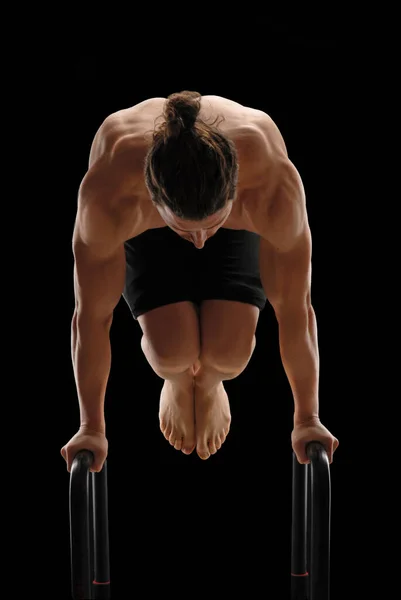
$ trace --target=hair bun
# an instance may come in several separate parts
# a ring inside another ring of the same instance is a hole
[[[200,111],[200,102],[201,96],[198,92],[185,91],[178,93],[173,93],[167,98],[164,110],[164,116],[166,123],[166,132],[169,137],[178,137],[184,131],[188,131],[193,128]]]

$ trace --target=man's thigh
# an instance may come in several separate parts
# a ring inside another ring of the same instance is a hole
[[[143,333],[142,347],[146,343],[148,358],[155,364],[176,367],[192,366],[200,356],[200,333],[198,313],[194,304],[188,301],[183,301],[162,306],[142,314],[137,318]]]
[[[210,364],[224,372],[229,372],[240,368],[249,361],[256,344],[255,334],[260,312],[259,308],[255,305],[234,301],[213,299],[202,301],[200,308],[200,339],[201,349],[200,360],[201,364]]]

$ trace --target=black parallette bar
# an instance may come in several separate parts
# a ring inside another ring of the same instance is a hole
[[[307,480],[308,472],[304,465],[298,463],[295,453],[293,453],[293,462],[292,503],[292,535],[291,558],[291,600],[307,600],[308,596],[309,578],[307,568],[307,505],[308,497]]]
[[[94,460],[93,453],[87,450],[81,450],[75,457],[72,464],[70,480],[70,537],[71,559],[71,584],[73,600],[110,599],[109,537],[108,527],[107,459],[100,473],[90,473],[90,468]],[[94,558],[90,555],[93,546]],[[91,481],[92,487],[91,491],[89,485]],[[92,505],[89,501],[92,496]]]
[[[323,446],[319,443],[314,442],[308,445],[307,453],[311,463],[311,533],[310,537],[311,549],[311,575],[310,600],[329,600],[330,594],[330,545],[331,523],[331,492],[330,467],[327,454]]]
[[[310,442],[306,449],[311,465],[301,465],[293,452],[292,518],[291,578],[291,600],[330,600],[330,547],[331,501],[330,467],[326,451],[320,442]],[[310,498],[308,492],[308,475],[310,475]],[[308,564],[308,547],[310,551],[310,564]],[[310,516],[310,529],[308,532],[308,516]]]
[[[107,461],[105,461],[102,470],[93,476],[93,504],[94,526],[94,581],[97,588],[95,598],[109,598],[105,594],[110,586],[110,568],[109,545],[108,514],[108,499],[107,476]]]

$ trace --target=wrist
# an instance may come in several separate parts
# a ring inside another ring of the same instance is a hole
[[[81,430],[94,433],[100,433],[105,435],[106,427],[104,422],[102,423],[97,422],[95,423],[89,422],[87,423],[81,423],[80,427],[80,431]]]
[[[319,415],[315,413],[299,413],[295,412],[294,415],[294,426],[298,425],[302,425],[315,422],[316,421],[320,421]]]

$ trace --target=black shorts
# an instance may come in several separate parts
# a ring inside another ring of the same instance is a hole
[[[266,297],[260,280],[259,263],[259,251],[260,239],[259,235],[243,230],[235,230],[220,228],[215,235],[208,239],[202,249],[198,249],[190,242],[182,238],[168,227],[149,230],[125,242],[126,264],[126,280],[123,296],[136,320],[139,316],[155,308],[177,302],[190,301],[199,306],[203,300],[214,299],[237,301],[254,305],[261,310],[265,307]]]

